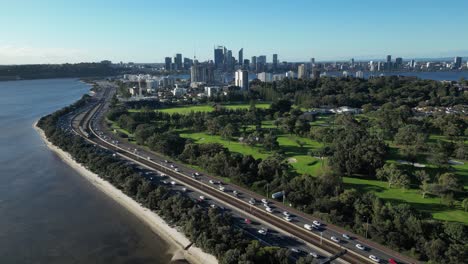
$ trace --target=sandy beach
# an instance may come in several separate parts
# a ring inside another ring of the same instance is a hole
[[[173,260],[180,259],[182,256],[191,263],[208,264],[214,264],[218,263],[217,259],[214,256],[204,252],[198,247],[192,246],[187,250],[182,250],[191,243],[187,237],[175,228],[171,227],[160,217],[155,213],[141,205],[108,182],[102,179],[96,174],[93,173],[80,164],[73,160],[70,154],[57,147],[48,141],[43,131],[38,126],[37,128],[37,121],[33,126],[49,149],[55,153],[66,163],[86,179],[94,186],[106,194],[136,216],[150,227],[153,232],[171,244],[171,250],[174,256]]]

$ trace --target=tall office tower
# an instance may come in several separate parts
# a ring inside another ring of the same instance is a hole
[[[241,67],[243,64],[243,60],[244,62],[243,55],[243,48],[241,48],[238,53],[238,63]]]
[[[243,68],[249,70],[250,68],[250,60],[246,59],[244,59],[243,62]]]
[[[170,57],[165,57],[165,69],[166,71],[170,71],[171,69],[172,62],[172,58]]]
[[[350,61],[351,67],[354,67],[355,63],[354,57],[353,59],[352,57]]]
[[[311,58],[310,62],[312,63],[310,64],[315,64],[315,58]]]
[[[410,64],[410,68],[415,68],[416,64],[415,65],[415,60],[411,60]]]
[[[382,63],[379,61],[377,64],[377,71],[381,71],[382,69]]]
[[[385,68],[388,72],[389,71],[393,68],[392,66],[391,55],[387,55],[386,60]]]
[[[399,69],[403,66],[403,59],[400,57],[399,57],[395,59],[395,63],[394,68],[398,70]]]
[[[215,67],[218,69],[223,69],[224,67],[224,47],[220,46],[218,46],[218,47],[214,49],[214,59]]]
[[[176,54],[174,58],[175,71],[176,70],[182,70],[182,54]]]
[[[257,57],[257,67],[256,71],[259,72],[265,71],[266,70],[266,66],[267,58],[265,55],[261,55]]]
[[[272,68],[274,72],[277,71],[278,67],[278,54],[273,54]]]
[[[251,70],[255,72],[257,71],[257,58],[256,56],[252,56],[251,61],[251,66],[252,64],[251,69]]]
[[[226,70],[230,72],[234,70],[234,59],[232,55],[232,50],[227,50],[226,54],[225,59]]]
[[[375,66],[373,61],[370,61],[369,64],[369,69],[371,72],[375,71]]]
[[[235,72],[235,85],[241,88],[241,90],[248,90],[249,88],[248,72],[249,71],[240,69]]]
[[[462,64],[462,57],[458,57],[458,56],[454,58],[454,67],[457,69],[461,68]]]
[[[298,66],[298,79],[307,79],[307,69],[305,64],[302,64]]]
[[[193,63],[193,61],[192,60],[188,58],[184,58],[183,63],[183,67],[185,70],[189,70]]]

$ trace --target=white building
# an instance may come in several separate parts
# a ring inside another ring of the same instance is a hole
[[[154,79],[147,79],[146,82],[146,88],[147,92],[151,93],[155,93],[157,90],[159,86],[159,81]]]
[[[248,75],[248,71],[239,69],[235,73],[235,85],[241,88],[241,90],[248,90],[249,88],[249,82]]]
[[[207,97],[211,97],[217,94],[221,91],[221,88],[218,86],[211,86],[209,87],[205,87],[205,93]]]
[[[286,77],[289,78],[290,78],[294,79],[295,77],[295,72],[293,71],[289,71],[287,72],[286,73]]]
[[[187,91],[185,88],[181,88],[177,87],[175,88],[174,88],[172,92],[174,96],[179,97],[185,95]]]
[[[362,71],[357,71],[355,75],[356,78],[362,78],[360,79],[364,78],[364,72]]]
[[[260,81],[265,82],[272,82],[273,78],[273,75],[270,73],[264,72],[260,72],[262,73],[258,73],[257,77]]]

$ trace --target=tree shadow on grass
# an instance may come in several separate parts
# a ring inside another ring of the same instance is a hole
[[[360,184],[348,183],[344,183],[346,189],[353,188],[361,192],[376,192],[376,193],[385,191],[386,189],[382,187],[368,184]]]

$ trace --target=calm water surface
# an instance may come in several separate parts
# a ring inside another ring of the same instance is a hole
[[[55,80],[43,80],[0,82],[0,259],[0,263],[28,264],[33,263],[157,263],[169,263],[170,257],[168,245],[137,219],[116,203],[96,189],[45,147],[32,125],[39,118],[75,101],[88,91],[89,86],[74,79],[57,79]]]

